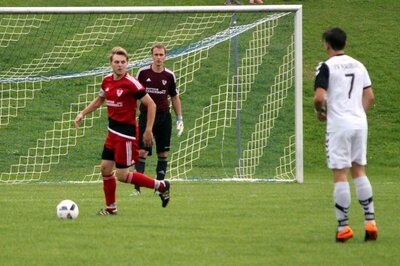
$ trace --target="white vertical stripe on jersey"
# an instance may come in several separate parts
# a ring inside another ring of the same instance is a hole
[[[130,141],[126,141],[126,164],[127,166],[131,165],[132,159],[132,142]]]

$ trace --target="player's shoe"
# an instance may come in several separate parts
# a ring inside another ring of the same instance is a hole
[[[117,213],[118,213],[116,208],[103,208],[105,209],[100,209],[97,214],[100,215],[104,215],[102,216],[109,215],[117,215]]]
[[[162,192],[160,192],[159,196],[160,196],[162,203],[162,207],[165,208],[167,206],[170,199],[170,182],[166,180],[165,181],[165,186]]]
[[[365,228],[365,241],[373,241],[377,239],[378,235],[378,229],[374,221],[368,221],[364,228]]]
[[[348,240],[353,237],[353,232],[351,228],[349,226],[345,226],[343,230],[344,231],[338,232],[337,230],[336,235],[336,242],[344,242]]]

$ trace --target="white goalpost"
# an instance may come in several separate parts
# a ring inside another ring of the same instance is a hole
[[[120,7],[76,7],[22,8],[0,7],[0,109],[0,183],[35,182],[98,182],[101,178],[99,166],[102,147],[106,134],[107,116],[105,106],[85,117],[80,129],[75,129],[73,123],[76,114],[98,95],[102,78],[111,71],[108,65],[108,54],[113,46],[123,46],[130,54],[129,71],[134,76],[139,68],[151,63],[150,47],[157,42],[165,44],[168,49],[166,66],[175,73],[183,107],[185,131],[180,138],[173,135],[166,178],[174,180],[203,181],[256,181],[303,182],[302,73],[302,5],[263,5],[259,6]],[[155,176],[155,158],[149,158],[146,174]]]

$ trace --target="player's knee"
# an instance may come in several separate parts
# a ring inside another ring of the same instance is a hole
[[[109,176],[113,174],[113,168],[111,168],[107,166],[101,165],[101,172],[102,176]]]
[[[129,173],[130,172],[125,169],[117,169],[115,174],[117,179],[118,179],[118,181],[122,182],[126,182],[126,181]]]
[[[365,168],[364,166],[357,163],[355,163],[353,162],[351,170],[352,174],[352,177],[355,178],[362,176],[365,176],[366,175]]]

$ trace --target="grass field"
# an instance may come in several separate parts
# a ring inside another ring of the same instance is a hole
[[[161,208],[159,199],[147,189],[141,197],[128,197],[132,187],[122,184],[118,188],[120,214],[114,217],[97,217],[94,212],[103,198],[101,185],[40,185],[0,186],[1,194],[0,202],[3,215],[0,225],[1,245],[0,261],[3,265],[228,265],[398,265],[400,261],[398,238],[397,217],[399,212],[397,190],[394,182],[374,182],[377,216],[381,230],[378,242],[364,244],[361,211],[357,203],[351,208],[350,215],[355,233],[355,238],[345,244],[334,243],[334,219],[331,203],[331,183],[327,182],[308,182],[304,185],[267,183],[174,183],[172,203],[165,209]],[[55,216],[55,206],[62,198],[74,198],[79,203],[80,215],[77,220],[69,221],[58,220]]]
[[[356,204],[351,210],[351,221],[356,235],[354,239],[345,244],[334,243],[334,224],[331,203],[331,190],[329,182],[311,182],[304,185],[288,184],[188,183],[174,183],[173,198],[166,210],[161,208],[159,198],[154,196],[151,191],[145,191],[141,198],[128,197],[132,187],[125,185],[118,185],[120,215],[113,217],[98,217],[93,213],[103,198],[100,185],[39,185],[1,186],[1,203],[3,215],[1,223],[1,259],[2,265],[208,265],[377,265],[397,265],[400,261],[396,215],[390,215],[400,211],[397,202],[396,189],[391,182],[374,182],[377,216],[381,230],[378,243],[364,243],[361,210]],[[73,198],[78,200],[81,214],[76,221],[62,221],[55,218],[55,207],[60,198]]]
[[[165,209],[161,208],[160,200],[147,190],[140,198],[127,197],[132,188],[122,183],[118,188],[118,200],[120,215],[113,217],[97,217],[95,211],[102,206],[103,198],[101,184],[70,185],[52,184],[0,185],[0,265],[236,265],[400,265],[400,232],[397,227],[400,210],[399,203],[399,164],[400,122],[399,106],[400,93],[398,89],[400,61],[397,45],[400,41],[398,33],[400,4],[397,0],[376,1],[370,0],[271,1],[265,0],[269,4],[303,4],[304,104],[304,116],[305,184],[253,183],[173,183],[171,204]],[[332,204],[332,187],[330,173],[325,167],[324,154],[324,125],[316,122],[311,105],[314,69],[317,63],[326,57],[321,47],[320,38],[322,31],[331,26],[341,26],[347,31],[349,38],[348,53],[361,60],[369,70],[376,96],[376,103],[369,116],[370,131],[368,160],[369,164],[367,169],[373,186],[377,221],[380,229],[378,242],[372,243],[363,243],[362,213],[353,194],[350,221],[356,237],[345,244],[334,243],[335,220]],[[65,2],[37,0],[4,0],[0,6],[86,6],[98,4],[86,0]],[[123,0],[117,5],[211,5],[222,4],[223,0],[158,0],[151,2],[135,0]],[[60,200],[67,198],[75,200],[80,208],[80,217],[74,221],[61,221],[55,218],[55,207]],[[114,1],[105,0],[100,4],[106,6],[113,5]]]

